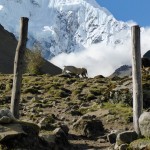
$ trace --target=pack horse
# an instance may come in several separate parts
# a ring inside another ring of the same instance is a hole
[[[74,66],[64,66],[63,73],[67,73],[68,70],[69,72],[79,76],[80,75],[83,77],[87,77],[87,69],[85,68],[78,68]]]

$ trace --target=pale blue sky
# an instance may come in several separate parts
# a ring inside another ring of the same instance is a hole
[[[150,0],[96,0],[100,5],[101,6],[107,8],[113,15],[117,20],[127,21],[132,20],[134,21],[141,26],[147,27],[145,26],[150,26]]]

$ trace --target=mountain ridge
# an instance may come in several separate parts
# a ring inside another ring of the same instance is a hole
[[[63,52],[68,53],[82,50],[89,47],[93,44],[104,42],[106,44],[114,44],[112,45],[121,44],[129,35],[129,27],[127,23],[117,21],[110,12],[106,9],[98,5],[95,0],[87,0],[89,1],[81,0],[59,0],[61,1],[55,0],[47,0],[43,1],[39,0],[28,0],[24,1],[20,0],[15,0],[9,1],[1,0],[0,17],[0,22],[8,31],[13,33],[18,39],[19,20],[22,15],[30,19],[29,24],[29,38],[28,47],[31,48],[37,46],[41,48],[43,53],[44,58],[49,59]],[[122,32],[125,36],[123,37],[119,37]]]
[[[1,38],[0,43],[0,73],[7,74],[11,74],[13,73],[14,63],[15,53],[18,41],[17,43],[17,41],[14,35],[6,30],[4,29],[2,25],[0,25],[0,40]],[[47,73],[52,75],[56,75],[61,73],[62,72],[60,68],[56,66],[44,59],[43,58],[43,63],[41,68],[41,72],[43,73]]]

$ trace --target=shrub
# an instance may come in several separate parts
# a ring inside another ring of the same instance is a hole
[[[95,95],[93,94],[88,94],[86,98],[87,100],[91,100],[96,99]]]
[[[100,89],[95,88],[91,88],[90,90],[91,94],[96,95],[94,96],[101,95],[101,93]]]
[[[42,74],[41,68],[44,62],[44,59],[42,57],[41,51],[37,49],[36,49],[32,51],[26,51],[25,56],[25,72],[33,74]]]
[[[73,89],[72,95],[74,96],[80,94],[82,91],[83,90],[79,88],[74,90]]]
[[[37,94],[39,94],[39,92],[37,88],[32,86],[33,87],[29,87],[23,90],[25,91],[22,92],[26,93]]]

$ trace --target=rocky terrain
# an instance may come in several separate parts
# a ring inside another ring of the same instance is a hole
[[[122,78],[116,76],[112,78],[107,78],[100,75],[93,78],[81,78],[73,76],[69,74],[65,75],[61,74],[56,76],[52,76],[47,74],[41,75],[34,75],[24,74],[21,92],[20,111],[20,120],[17,121],[13,118],[8,121],[5,121],[5,117],[0,120],[0,129],[7,128],[12,131],[10,132],[4,135],[0,132],[0,142],[3,149],[14,149],[16,148],[32,150],[37,149],[41,149],[45,150],[50,148],[53,149],[82,149],[80,150],[89,149],[111,149],[116,141],[114,138],[110,138],[110,133],[113,133],[133,130],[132,105],[132,80],[130,76],[126,76]],[[12,80],[13,74],[0,74],[0,108],[3,109],[10,108],[11,96]],[[144,109],[147,110],[150,105],[150,75],[143,74],[143,87]],[[8,126],[6,123],[14,122],[13,125]],[[17,129],[14,136],[14,126],[16,127],[17,123]],[[20,144],[15,144],[14,142],[18,143],[18,140]],[[13,130],[13,134],[9,135]],[[27,138],[26,142],[23,138]],[[30,145],[23,143],[30,143]],[[22,127],[23,131],[19,128]],[[32,144],[36,142],[38,144]],[[31,123],[24,123],[29,122]],[[35,137],[37,138],[30,138]]]

